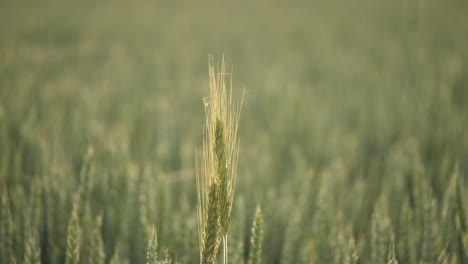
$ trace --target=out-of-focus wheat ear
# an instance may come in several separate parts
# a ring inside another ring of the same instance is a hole
[[[459,258],[460,258],[461,262],[466,263],[468,262],[468,220],[467,216],[468,210],[468,204],[466,195],[464,187],[463,178],[459,176],[458,168],[456,171],[457,176],[456,189],[456,203],[458,219],[458,225],[457,223],[459,238],[459,242],[461,250]]]
[[[317,260],[316,247],[315,242],[311,239],[303,242],[300,253],[300,262],[298,263],[315,263],[319,262]]]
[[[3,188],[2,192],[0,214],[0,259],[6,263],[7,263],[15,259],[13,242],[14,240],[14,227],[10,203],[7,190]]]
[[[341,263],[350,264],[357,263],[358,259],[358,254],[356,244],[352,232],[351,226],[345,226],[342,222],[342,220],[337,220],[339,228],[341,229],[336,236],[334,245],[335,249],[334,257],[335,259],[334,263]]]
[[[260,264],[262,261],[262,253],[263,231],[263,217],[260,206],[257,206],[255,217],[253,222],[251,240],[251,247],[249,257],[249,264]]]
[[[149,218],[150,212],[149,208],[151,208],[150,206],[150,202],[151,200],[147,197],[150,193],[148,187],[148,186],[152,186],[149,181],[151,181],[150,180],[146,172],[143,172],[143,180],[141,180],[140,186],[140,190],[138,194],[139,208],[139,212],[140,216],[139,217],[142,227],[143,227],[145,236],[149,237],[151,234],[152,230],[152,226],[150,223]]]
[[[457,202],[456,191],[458,179],[458,175],[456,169],[452,175],[445,194],[442,213],[442,222],[441,231],[442,239],[443,243],[447,243],[447,249],[449,249],[455,244],[457,235],[455,217],[456,219]]]
[[[35,232],[29,232],[28,238],[26,242],[25,249],[24,261],[22,262],[25,264],[40,264],[41,262],[41,253],[39,245],[37,236],[36,236]]]
[[[102,224],[102,216],[101,214],[96,217],[95,223],[92,228],[91,233],[89,257],[89,263],[98,264],[103,264],[105,261],[105,256],[104,245],[101,232]]]
[[[450,263],[449,260],[450,259],[448,254],[447,253],[445,249],[443,249],[440,254],[438,258],[437,259],[436,264],[448,264]]]
[[[468,261],[468,233],[465,233],[461,235],[463,236],[462,239],[462,243],[464,255],[465,261]]]
[[[437,258],[437,253],[440,248],[438,248],[437,241],[438,237],[437,232],[437,222],[436,213],[437,209],[435,199],[432,198],[431,200],[427,201],[423,204],[424,208],[423,209],[423,223],[422,244],[421,249],[422,259],[423,263],[433,263]]]
[[[313,224],[312,228],[313,232],[316,258],[315,261],[319,263],[333,263],[333,254],[330,245],[329,236],[332,223],[331,222],[330,212],[328,208],[330,208],[333,206],[332,201],[333,198],[330,189],[330,179],[327,174],[323,174],[320,186],[318,193],[316,205],[316,210],[313,219]]]
[[[109,263],[112,264],[118,264],[122,263],[120,259],[119,252],[117,248],[114,251],[114,252],[111,258]]]
[[[457,176],[456,189],[457,210],[459,217],[460,227],[462,234],[467,234],[468,230],[468,220],[466,215],[467,205],[466,205],[468,197],[463,197],[465,196],[464,189],[464,184],[462,181],[462,177]],[[456,174],[459,175],[458,168]]]
[[[375,207],[374,212],[372,216],[371,225],[372,230],[371,235],[371,263],[376,264],[385,263],[386,257],[387,238],[388,224],[388,219],[383,212],[379,202]]]
[[[152,227],[151,233],[149,237],[148,243],[147,254],[147,264],[156,264],[158,263],[157,254],[157,236],[155,226],[154,228],[154,224]]]
[[[393,238],[392,237],[389,249],[388,260],[388,264],[398,264],[398,262],[396,258],[395,245]]]
[[[121,250],[118,248],[121,248],[120,243],[121,242],[117,242],[117,244],[114,251],[113,255],[110,260],[110,264],[128,264],[129,262],[130,261],[126,258],[122,258],[120,254]]]
[[[468,263],[468,217],[467,219],[468,211],[468,197],[466,189],[461,177],[459,177],[457,187],[457,200],[459,220],[460,232],[461,247],[463,248],[463,256],[460,257],[464,263]]]
[[[85,198],[84,200],[81,200],[79,209],[79,216],[80,230],[82,230],[80,237],[80,252],[79,254],[81,262],[89,262],[92,248],[92,237],[95,223],[92,215],[89,200],[87,203]]]
[[[162,263],[165,264],[171,264],[172,262],[169,252],[169,251],[167,248],[165,251],[165,255],[164,259]]]
[[[25,233],[28,237],[30,234],[37,239],[39,235],[41,225],[42,213],[42,193],[43,185],[42,180],[37,178],[33,179],[30,190],[31,190],[31,194],[29,196],[29,200],[26,208],[24,226],[25,224]]]
[[[26,193],[22,185],[17,185],[10,193],[9,200],[11,204],[11,208],[13,225],[12,224],[14,237],[13,242],[14,248],[13,246],[14,256],[11,263],[16,263],[18,260],[18,256],[24,255],[24,241],[26,236],[22,227],[22,223],[24,223],[24,219],[27,206],[27,198]]]
[[[397,249],[400,255],[400,259],[406,262],[411,263],[417,263],[417,256],[418,242],[416,238],[419,238],[413,235],[415,232],[413,225],[414,214],[410,207],[409,197],[406,197],[403,202],[401,209],[399,223],[400,227],[397,234],[401,243],[397,243]]]
[[[67,231],[67,239],[66,260],[66,264],[79,264],[80,255],[81,233],[78,218],[78,203],[75,201],[69,221]]]
[[[351,237],[348,242],[348,253],[347,257],[345,261],[346,264],[357,264],[359,260],[359,256],[357,246],[354,238],[352,237]]]

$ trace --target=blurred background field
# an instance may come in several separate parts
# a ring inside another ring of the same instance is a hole
[[[352,263],[358,257],[357,263],[387,263],[391,245],[395,245],[396,259],[400,263],[455,263],[468,263],[468,220],[468,2],[453,0],[311,1],[291,2],[248,1],[4,1],[0,3],[0,230],[0,263],[25,263],[31,248],[38,249],[42,263],[64,263],[67,244],[67,229],[74,197],[79,197],[79,225],[83,232],[80,263],[91,263],[92,230],[102,239],[105,261],[144,263],[150,225],[155,224],[161,256],[166,250],[174,263],[197,263],[199,259],[194,165],[196,152],[201,150],[204,119],[203,97],[209,95],[207,62],[209,53],[233,66],[234,94],[240,101],[244,86],[247,90],[239,128],[240,146],[237,183],[229,239],[230,263],[243,263],[250,249],[250,230],[256,205],[262,206],[264,220],[263,263]],[[102,217],[102,226],[95,223],[96,217]]]

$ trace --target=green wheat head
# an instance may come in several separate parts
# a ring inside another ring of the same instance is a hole
[[[230,74],[229,88],[227,88],[224,58],[220,67],[215,68],[213,58],[209,56],[209,77],[210,95],[209,99],[205,99],[206,122],[204,132],[203,151],[201,161],[197,162],[197,181],[199,238],[201,263],[214,263],[222,237],[226,238],[229,228],[235,184],[238,152],[237,131],[241,106],[233,103],[232,98],[232,79]]]
[[[32,232],[28,236],[25,247],[25,252],[23,264],[37,264],[41,263],[40,258],[41,260],[41,254],[38,239]]]
[[[261,264],[262,262],[262,252],[263,230],[263,217],[260,206],[257,206],[255,217],[253,222],[251,240],[251,248],[249,258],[249,264]]]
[[[73,206],[72,213],[68,224],[67,239],[66,260],[66,264],[78,264],[80,259],[81,232],[78,220],[78,204],[75,202]]]
[[[392,238],[389,250],[388,259],[388,260],[387,264],[398,264],[397,257],[396,259],[395,244],[393,238]]]
[[[156,230],[154,226],[153,224],[152,229],[148,242],[147,257],[147,264],[157,264],[158,262],[157,257],[158,259],[157,252],[157,239]]]
[[[105,262],[105,256],[104,245],[101,233],[102,223],[102,215],[98,215],[96,218],[95,223],[92,229],[91,234],[90,246],[90,250],[88,258],[89,259],[89,263],[100,264],[106,263]]]
[[[0,219],[1,220],[0,225],[0,259],[7,261],[14,261],[14,224],[10,204],[10,200],[7,192],[5,188],[1,196]]]

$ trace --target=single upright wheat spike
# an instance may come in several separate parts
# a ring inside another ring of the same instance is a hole
[[[387,264],[398,264],[398,262],[396,258],[395,247],[395,243],[393,237],[392,237],[389,251],[388,256],[388,260]]]
[[[251,238],[251,246],[249,258],[249,264],[261,264],[262,260],[261,258],[262,256],[262,252],[263,230],[263,218],[260,206],[257,206],[254,220],[253,222]]]
[[[151,231],[152,230],[148,241],[147,258],[147,264],[157,264],[158,262],[157,257],[158,259],[157,252],[157,239],[156,230],[153,224]]]
[[[0,204],[0,262],[4,261],[6,263],[12,262],[15,260],[14,253],[14,225],[13,218],[10,205],[10,200],[8,194],[7,189],[3,188],[2,192],[0,199],[1,199]]]
[[[78,220],[78,205],[76,201],[73,206],[72,213],[68,224],[67,239],[66,260],[66,264],[78,264],[80,257],[80,248],[81,232]]]
[[[101,234],[102,224],[102,214],[101,214],[96,217],[96,219],[94,225],[92,226],[90,244],[90,250],[88,258],[89,263],[97,264],[101,264],[105,263],[105,255],[104,244],[103,239]]]
[[[37,264],[41,263],[41,257],[39,243],[37,238],[33,232],[30,232],[26,241],[24,258],[23,263],[26,264]]]
[[[232,77],[229,73],[230,82],[227,90],[225,65],[223,60],[220,67],[214,67],[213,57],[209,56],[209,75],[210,97],[204,100],[205,104],[206,122],[204,132],[203,153],[201,159],[197,164],[197,180],[199,231],[200,257],[201,263],[214,263],[221,240],[223,240],[225,255],[224,261],[227,262],[227,235],[229,228],[235,184],[238,154],[237,131],[242,101],[239,106],[232,102]]]

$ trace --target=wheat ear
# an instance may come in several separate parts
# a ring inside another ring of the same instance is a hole
[[[197,181],[200,259],[201,263],[214,263],[221,241],[223,241],[224,255],[224,262],[227,263],[227,235],[229,228],[235,184],[238,152],[237,131],[241,105],[235,105],[232,100],[232,75],[225,72],[224,58],[220,67],[215,68],[213,58],[209,56],[209,75],[210,97],[204,100],[205,104],[206,123],[204,131],[203,154],[199,163],[197,160]],[[230,75],[229,89],[227,89],[226,76]]]

